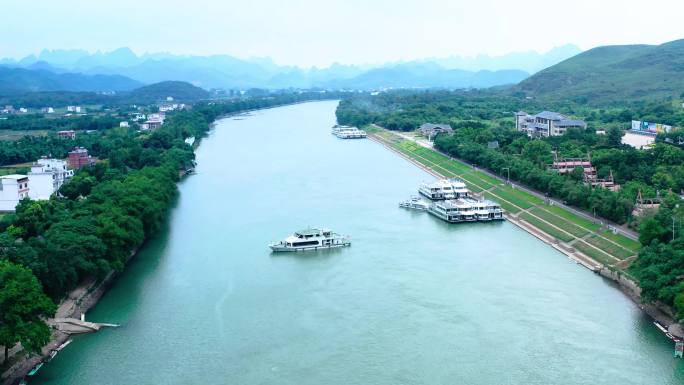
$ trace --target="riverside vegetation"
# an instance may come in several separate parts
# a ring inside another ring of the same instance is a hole
[[[27,138],[18,142],[0,144],[1,162],[33,159],[42,154],[65,155],[67,150],[75,145],[87,147],[92,154],[102,160],[93,166],[79,170],[71,180],[62,186],[59,196],[46,201],[23,200],[17,207],[16,213],[3,216],[0,223],[0,343],[6,350],[19,341],[28,352],[36,352],[50,340],[50,330],[43,320],[54,313],[55,303],[85,279],[91,277],[102,278],[113,271],[122,271],[131,253],[158,230],[176,194],[176,184],[182,171],[194,165],[194,149],[183,140],[189,137],[200,137],[210,129],[210,124],[219,116],[235,112],[332,97],[321,93],[287,94],[270,97],[197,104],[193,109],[170,114],[164,126],[152,132],[139,132],[131,128],[115,128],[79,135],[77,140],[58,140],[53,134],[43,138]],[[17,155],[22,147],[28,155]],[[14,154],[2,146],[10,146]]]
[[[659,302],[673,307],[678,318],[684,318],[684,282],[680,278],[684,273],[684,253],[682,241],[681,221],[684,217],[684,207],[679,196],[671,191],[684,190],[684,149],[665,142],[662,136],[652,150],[640,151],[620,143],[625,125],[632,119],[645,119],[684,126],[684,112],[673,107],[678,101],[642,102],[626,106],[598,107],[576,104],[542,106],[538,101],[484,91],[446,92],[389,92],[374,97],[364,96],[343,100],[338,107],[337,116],[340,124],[365,125],[373,123],[394,131],[413,131],[424,122],[449,123],[456,129],[454,135],[440,135],[435,140],[435,147],[448,155],[459,158],[503,176],[510,174],[511,179],[620,224],[627,224],[639,230],[641,246],[638,257],[625,272],[639,280],[643,300]],[[571,130],[562,136],[534,140],[514,130],[513,113],[521,109],[532,111],[554,109],[588,120],[588,130]],[[618,192],[584,186],[581,170],[564,176],[551,171],[547,167],[553,160],[553,150],[561,157],[582,157],[589,153],[600,178],[612,173],[616,182],[623,186]],[[638,218],[631,214],[639,191],[646,197],[664,196],[663,202],[658,212]],[[521,208],[531,208],[536,203],[510,192],[500,191]],[[573,233],[552,227],[550,233],[563,241],[573,240]],[[603,257],[582,241],[574,245],[582,251],[599,260]],[[542,212],[537,218],[547,217],[558,223],[560,213],[550,217]],[[596,127],[606,128],[606,135],[596,135]],[[628,248],[637,249],[626,240],[618,240]],[[491,187],[491,181],[480,180],[480,185]],[[611,236],[606,232],[598,242]],[[403,149],[410,152],[430,150]],[[495,141],[499,148],[490,148]],[[418,155],[424,157],[433,155],[423,153]],[[409,146],[400,142],[396,146]]]

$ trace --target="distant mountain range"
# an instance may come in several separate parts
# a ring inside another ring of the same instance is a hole
[[[206,89],[215,88],[237,89],[260,88],[313,88],[368,90],[391,88],[483,88],[505,85],[515,85],[506,91],[544,100],[571,100],[581,103],[599,104],[680,97],[684,90],[684,39],[658,45],[631,45],[598,47],[568,58],[578,49],[573,46],[560,47],[542,55],[533,52],[512,54],[496,57],[431,59],[375,66],[335,65],[321,69],[278,66],[267,58],[243,60],[228,56],[180,56],[162,53],[138,56],[126,48],[110,52],[90,54],[84,51],[72,50],[43,51],[39,56],[30,56],[17,61],[0,59],[0,95],[14,95],[30,92],[43,92],[42,98],[55,97],[49,94],[54,91],[115,93],[143,101],[159,100],[168,96],[188,100],[204,99],[209,96]],[[557,61],[561,61],[528,77],[528,72],[520,69],[506,69],[508,65],[530,70]]]
[[[456,69],[446,69],[434,63],[419,64],[413,63],[380,68],[372,69],[352,78],[328,81],[325,87],[339,89],[374,89],[390,87],[395,88],[486,88],[494,86],[516,84],[530,75],[526,72],[519,70],[507,70],[491,71],[485,70],[476,72]]]
[[[473,57],[469,57],[453,56],[445,58],[437,58],[427,59],[424,61],[430,61],[449,69],[459,69],[471,71],[480,71],[485,70],[494,71],[512,69],[516,69],[525,71],[531,74],[558,63],[583,52],[578,46],[570,44],[554,48],[545,53],[539,53],[535,51],[519,52],[515,52],[499,56],[480,55]]]
[[[684,90],[684,39],[657,45],[630,45],[597,47],[582,53],[539,72],[520,83],[513,89],[537,98],[574,100],[583,103],[607,103],[680,97]]]
[[[113,92],[128,91],[140,87],[142,83],[120,75],[86,75],[75,73],[55,73],[45,69],[40,65],[33,65],[32,69],[0,67],[0,94],[5,95],[32,92],[66,91],[83,92]]]
[[[532,72],[576,54],[580,49],[574,46],[564,46],[542,54],[534,52],[516,53],[497,57],[481,56],[474,58],[455,57],[369,66],[333,64],[329,67],[304,69],[290,66],[279,66],[268,58],[239,59],[228,55],[200,56],[183,56],[164,53],[137,55],[127,48],[121,48],[111,52],[97,52],[92,54],[82,50],[43,50],[38,56],[30,55],[20,60],[0,59],[0,66],[25,69],[48,71],[55,74],[76,73],[87,75],[114,75],[123,76],[143,84],[150,84],[168,80],[185,81],[206,89],[217,88],[236,89],[259,88],[338,88],[371,89],[396,87],[417,88],[433,87],[454,88],[477,88],[516,83]]]

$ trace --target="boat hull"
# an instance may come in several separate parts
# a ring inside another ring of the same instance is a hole
[[[273,252],[295,252],[312,251],[350,246],[352,242],[344,242],[342,243],[322,246],[318,245],[312,246],[301,246],[297,247],[280,245],[281,244],[271,245],[269,246]]]

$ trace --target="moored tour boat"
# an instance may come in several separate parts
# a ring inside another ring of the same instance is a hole
[[[444,179],[436,181],[432,183],[422,183],[419,188],[419,193],[427,198],[431,200],[443,200],[464,198],[470,196],[465,183],[459,179],[452,178],[454,179]]]
[[[346,236],[335,233],[328,229],[322,229],[311,228],[298,231],[277,243],[270,244],[269,247],[275,252],[292,252],[310,250],[326,249],[349,246],[351,245],[350,238]]]

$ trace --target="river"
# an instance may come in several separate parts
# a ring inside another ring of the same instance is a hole
[[[336,102],[329,101],[294,105],[255,112],[246,117],[222,119],[198,148],[196,173],[180,182],[180,195],[164,229],[142,249],[119,280],[87,316],[88,320],[122,324],[118,328],[78,337],[29,384],[330,384],[544,384],[683,384],[684,361],[673,358],[673,346],[638,308],[608,281],[569,261],[566,257],[508,222],[449,225],[425,214],[398,209],[397,202],[415,194],[419,183],[432,177],[371,140],[339,140],[330,134]],[[271,254],[266,244],[307,226],[324,226],[352,236],[350,248],[283,255]]]

